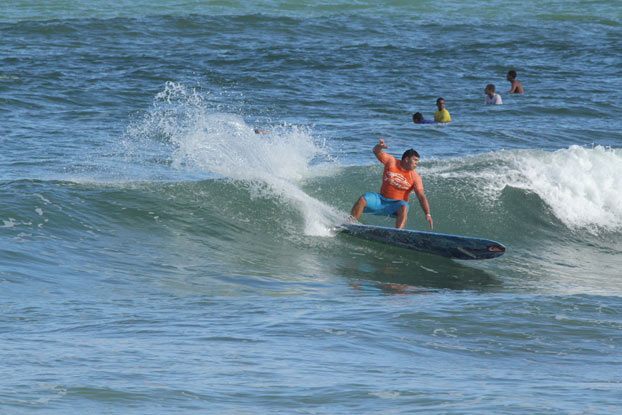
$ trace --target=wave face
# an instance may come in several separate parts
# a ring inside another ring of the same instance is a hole
[[[316,273],[327,264],[351,263],[352,252],[357,252],[378,268],[388,261],[400,263],[397,280],[412,280],[410,269],[412,260],[435,272],[455,272],[443,261],[360,241],[336,234],[330,228],[345,219],[356,197],[367,191],[378,191],[382,166],[344,166],[330,156],[324,143],[297,126],[277,126],[268,134],[258,134],[237,115],[212,112],[193,102],[194,113],[188,114],[186,100],[180,117],[178,101],[172,100],[168,89],[153,110],[128,129],[125,146],[127,159],[141,159],[143,149],[140,144],[145,135],[161,137],[157,145],[170,151],[166,163],[173,172],[194,177],[194,180],[122,181],[55,181],[21,180],[4,183],[3,228],[25,247],[41,249],[34,241],[85,241],[90,247],[91,254],[69,248],[73,262],[99,264],[101,251],[124,258],[129,245],[137,257],[167,258],[168,265],[183,251],[184,262],[189,254],[196,268],[208,266],[218,274],[238,268],[241,273],[281,275]],[[592,292],[618,285],[612,265],[621,254],[622,212],[617,184],[622,177],[620,149],[572,147],[552,152],[536,150],[516,150],[421,162],[420,169],[435,221],[435,231],[496,239],[509,247],[505,257],[482,268],[502,268],[508,280],[524,287],[524,271],[548,283],[556,275],[571,292],[574,284]],[[426,230],[426,224],[416,201],[412,200],[408,228]],[[43,266],[58,248],[47,246],[45,256],[32,252],[33,261]],[[363,215],[364,223],[392,226],[392,219]],[[186,274],[186,267],[176,263],[174,273]],[[424,276],[423,283],[437,285]],[[549,290],[538,282],[537,289]]]
[[[412,253],[355,241],[334,233],[333,226],[346,218],[354,201],[364,192],[379,190],[381,173],[381,164],[353,165],[342,162],[346,156],[323,138],[317,138],[311,128],[264,120],[259,133],[241,115],[215,105],[209,94],[170,81],[154,98],[150,109],[133,118],[119,141],[109,146],[107,151],[86,160],[80,168],[68,169],[54,179],[17,179],[4,182],[3,228],[26,247],[34,249],[31,260],[43,266],[59,249],[55,246],[45,247],[43,258],[38,259],[41,247],[24,241],[67,241],[89,241],[91,254],[70,248],[74,262],[99,267],[103,250],[123,258],[129,245],[137,257],[169,257],[180,249],[192,254],[196,267],[209,266],[226,273],[243,261],[242,273],[296,274],[307,263],[315,273],[318,264],[350,262],[353,250],[372,260],[374,268],[384,266],[387,255],[402,264],[400,281],[410,280],[409,262],[421,260]],[[522,287],[525,273],[550,280],[554,274],[569,291],[585,289],[595,291],[618,284],[613,266],[621,252],[622,212],[618,183],[622,180],[622,154],[619,149],[601,146],[585,147],[575,145],[555,151],[535,150],[505,150],[451,158],[424,158],[419,166],[435,221],[435,231],[495,239],[509,247],[506,257],[490,266],[503,268],[510,280]],[[413,196],[408,228],[425,230],[427,225]],[[393,219],[363,216],[362,222],[390,226]],[[450,275],[445,263],[434,260],[424,268],[433,270],[439,266]],[[23,250],[8,249],[9,254],[22,260]],[[439,281],[424,279],[426,284],[436,285]],[[535,281],[537,289],[549,289]]]

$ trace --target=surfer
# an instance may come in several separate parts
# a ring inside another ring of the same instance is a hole
[[[421,178],[415,170],[418,164],[420,156],[413,148],[404,152],[401,161],[383,151],[389,148],[381,138],[378,144],[374,146],[373,151],[380,162],[384,164],[383,178],[380,193],[371,192],[363,194],[352,207],[351,214],[352,219],[358,220],[363,213],[368,213],[376,215],[396,216],[396,228],[401,229],[406,225],[409,207],[408,202],[411,191],[415,193],[430,225],[431,230],[433,226],[433,221],[430,212],[430,208],[424,190]]]

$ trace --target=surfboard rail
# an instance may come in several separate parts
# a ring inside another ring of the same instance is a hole
[[[364,239],[413,250],[455,259],[470,260],[476,260],[496,258],[504,254],[507,249],[501,243],[491,240],[466,236],[392,228],[380,226],[366,225],[355,223],[344,223],[337,226],[343,233]]]

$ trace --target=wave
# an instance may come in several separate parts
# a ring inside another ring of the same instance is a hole
[[[52,180],[7,180],[0,182],[0,229],[4,235],[0,256],[20,272],[46,275],[48,267],[60,258],[74,257],[73,264],[97,264],[88,269],[111,267],[124,270],[146,261],[151,272],[192,275],[196,272],[221,276],[240,275],[264,275],[289,281],[293,275],[351,275],[375,269],[374,275],[387,272],[391,281],[411,281],[413,266],[427,276],[423,279],[434,286],[439,272],[444,276],[466,275],[488,286],[489,275],[404,252],[336,235],[330,229],[345,218],[359,194],[380,188],[382,166],[377,162],[367,165],[349,165],[348,155],[332,148],[330,140],[318,138],[312,129],[233,112],[211,103],[209,95],[171,82],[155,98],[149,111],[132,121],[118,147],[110,151],[113,159],[82,173],[71,172]],[[518,281],[540,268],[547,276],[555,275],[561,285],[578,284],[591,275],[598,287],[610,278],[621,254],[622,205],[616,185],[622,178],[622,150],[613,148],[573,146],[552,152],[540,150],[506,150],[446,159],[423,159],[417,170],[422,176],[435,221],[435,231],[490,238],[508,245],[508,254],[485,267],[505,266]],[[427,225],[414,197],[407,228],[427,230]],[[393,219],[364,215],[362,222],[392,226]],[[80,279],[80,266],[72,270]],[[254,132],[258,126],[268,134]]]
[[[358,278],[366,274],[375,280],[410,283],[414,278],[419,284],[460,289],[483,285],[489,288],[498,284],[485,267],[501,267],[515,280],[531,279],[542,288],[556,284],[571,292],[573,284],[581,288],[589,279],[594,287],[614,286],[622,250],[619,206],[614,188],[620,156],[620,150],[571,148],[551,153],[539,151],[505,151],[453,159],[424,161],[419,167],[432,208],[436,231],[492,238],[508,246],[508,253],[498,261],[484,264],[484,270],[465,267],[371,243],[356,241],[330,232],[330,227],[343,219],[360,193],[379,187],[381,170],[379,165],[344,167],[335,162],[313,162],[314,147],[287,147],[291,152],[310,151],[300,176],[290,176],[287,169],[274,171],[276,178],[260,170],[263,162],[274,160],[261,152],[239,151],[230,163],[217,164],[201,145],[196,151],[175,153],[181,168],[204,169],[209,178],[187,181],[130,181],[122,182],[21,180],[0,182],[0,231],[4,236],[0,254],[5,262],[26,275],[45,275],[57,261],[92,264],[85,269],[107,267],[129,273],[138,258],[146,262],[147,271],[179,285],[179,278],[197,274],[219,276],[243,275],[264,276],[290,283],[306,276],[343,275]],[[413,202],[408,228],[425,230],[426,222]],[[607,172],[612,180],[599,187],[595,204],[592,193],[577,191],[599,183]],[[392,219],[363,216],[364,222],[391,226]],[[244,129],[240,142],[265,139]],[[574,173],[575,180],[561,180],[554,175],[542,176],[551,170],[561,175]],[[287,129],[275,143],[295,135],[300,133]],[[254,166],[248,175],[241,174],[240,165]],[[79,280],[82,267],[71,270]],[[213,166],[219,177],[207,171]]]
[[[332,225],[345,219],[354,201],[364,192],[377,190],[380,186],[381,168],[379,164],[346,167],[350,160],[339,161],[339,154],[326,139],[316,137],[311,128],[282,123],[259,117],[249,123],[243,115],[214,104],[209,91],[199,91],[170,81],[154,99],[150,110],[132,121],[118,147],[108,152],[121,159],[82,175],[76,174],[59,178],[60,183],[73,183],[90,190],[92,185],[117,187],[123,199],[135,187],[148,193],[151,187],[161,194],[162,188],[171,190],[177,202],[185,199],[178,189],[192,189],[216,201],[216,213],[223,210],[219,205],[230,206],[236,200],[246,200],[249,211],[240,210],[240,214],[248,218],[260,201],[275,203],[269,215],[260,219],[277,223],[283,215],[298,216],[304,225],[294,233],[328,237]],[[597,146],[590,148],[573,146],[553,152],[540,150],[511,150],[445,159],[423,159],[418,169],[424,181],[438,231],[450,233],[474,233],[484,237],[511,236],[526,226],[541,230],[542,225],[568,234],[586,231],[594,235],[620,232],[622,228],[622,196],[618,189],[622,176],[622,150]],[[413,200],[409,228],[424,227],[417,204]],[[390,225],[390,219],[366,218],[363,220]],[[218,214],[213,221],[225,220]]]
[[[363,192],[376,190],[380,185],[381,165],[341,167],[337,162],[313,162],[316,151],[308,135],[294,130],[269,139],[244,128],[236,140],[223,140],[219,133],[188,136],[189,143],[175,151],[174,161],[184,168],[200,169],[213,176],[194,181],[82,182],[23,180],[0,183],[4,201],[0,219],[4,228],[53,229],[57,232],[76,230],[91,231],[108,227],[140,230],[142,225],[166,223],[168,228],[184,228],[191,233],[220,233],[221,229],[244,227],[245,231],[257,235],[276,233],[294,238],[298,236],[328,236],[333,225],[345,218],[357,197]],[[622,201],[616,185],[622,178],[622,151],[613,149],[573,147],[551,153],[531,150],[498,152],[456,159],[424,161],[419,168],[432,209],[437,232],[462,233],[519,241],[522,234],[538,235],[542,238],[569,237],[587,232],[594,236],[618,235],[622,230]],[[411,213],[408,227],[425,229],[426,224],[415,200],[411,200]],[[392,219],[363,215],[362,221],[391,226]],[[248,141],[265,140],[264,145],[249,151]],[[196,218],[205,228],[191,224]],[[226,126],[231,127],[232,118],[226,117]]]
[[[152,137],[161,137],[164,145],[170,150],[170,162],[174,169],[206,174],[211,178],[223,178],[231,181],[244,183],[253,198],[277,197],[288,204],[297,206],[305,219],[306,233],[313,234],[324,233],[341,215],[328,205],[308,196],[301,188],[301,183],[314,177],[325,176],[338,167],[338,162],[331,156],[325,141],[315,139],[307,129],[285,124],[269,126],[267,131],[248,125],[240,115],[214,111],[201,95],[178,84],[168,83],[164,91],[156,97],[153,110],[128,129],[127,152],[133,155],[142,143],[149,142]]]
[[[490,199],[497,199],[505,188],[519,189],[524,195],[534,194],[553,216],[571,230],[587,230],[593,233],[622,231],[622,195],[619,191],[619,183],[622,178],[622,150],[597,146],[590,148],[573,146],[552,152],[537,150],[517,150],[496,152],[457,159],[436,161],[428,168],[429,174],[435,177],[460,181],[465,177],[470,178],[474,190]]]
[[[168,83],[163,91],[155,97],[153,108],[142,118],[135,121],[127,130],[124,153],[134,155],[154,144],[154,139],[169,156],[169,164],[177,171],[191,172],[208,179],[225,179],[234,188],[244,187],[252,199],[278,199],[283,205],[296,207],[305,224],[303,232],[310,235],[326,235],[326,230],[347,215],[353,202],[364,192],[378,189],[380,182],[380,165],[346,167],[348,159],[342,164],[327,140],[315,138],[312,129],[284,124],[261,124],[266,133],[260,134],[242,116],[214,108],[205,94],[176,83]],[[570,231],[587,231],[594,234],[622,231],[622,197],[616,184],[622,181],[622,150],[597,146],[590,148],[572,146],[554,152],[539,150],[511,150],[447,159],[423,160],[419,167],[440,231],[452,233],[478,231],[497,233],[509,222],[517,221],[516,227],[521,227],[518,218],[536,227],[543,221]],[[414,202],[413,215],[419,210]],[[412,226],[421,226],[419,222],[413,221]]]

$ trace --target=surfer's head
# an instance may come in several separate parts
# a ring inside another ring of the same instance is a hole
[[[415,156],[418,158],[420,158],[420,157],[419,153],[415,150],[411,148],[405,151],[402,156],[402,160]]]
[[[403,153],[401,162],[402,166],[405,170],[414,170],[418,164],[420,157],[418,152],[411,148],[411,149],[407,150]]]
[[[417,112],[413,114],[413,121],[416,125],[417,124],[421,123],[423,119],[423,115],[419,112]]]
[[[445,107],[445,102],[444,98],[440,97],[436,100],[436,104],[437,106],[439,111],[444,109]]]
[[[508,81],[512,81],[516,79],[517,75],[516,71],[512,70],[509,70],[506,78]]]

